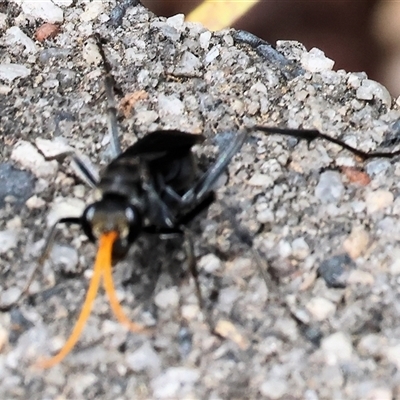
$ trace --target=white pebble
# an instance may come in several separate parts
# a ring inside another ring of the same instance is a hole
[[[54,200],[51,209],[47,216],[46,222],[48,227],[53,226],[59,219],[67,217],[76,217],[81,216],[85,207],[85,203],[82,200],[74,198],[67,198],[59,197]]]
[[[392,193],[388,191],[380,189],[372,192],[368,192],[365,199],[367,208],[367,212],[370,214],[375,212],[381,210],[385,209],[393,203],[394,197]]]
[[[272,187],[274,183],[274,181],[269,175],[265,174],[256,173],[249,179],[248,184],[252,186],[259,186],[267,188]]]
[[[314,320],[318,321],[322,321],[329,317],[329,316],[333,315],[336,310],[335,304],[328,300],[322,297],[314,297],[307,303],[306,307],[308,311],[312,314]]]
[[[26,141],[19,141],[15,146],[12,152],[11,157],[12,160],[18,163],[24,168],[31,171],[35,176],[45,178],[53,177],[57,174],[58,164],[56,161],[46,161],[44,158],[32,144]]]
[[[53,2],[54,3],[59,6],[65,7],[69,7],[71,4],[72,6],[73,0],[52,0]]]
[[[380,99],[386,107],[390,107],[392,100],[392,98],[388,90],[384,86],[377,82],[369,79],[362,80],[361,86],[357,89],[356,94],[357,98],[361,100],[371,100],[374,98]]]
[[[400,344],[392,346],[386,348],[386,354],[385,354],[388,361],[394,364],[397,368],[398,369],[400,369]]]
[[[327,171],[322,173],[320,177],[319,182],[316,187],[315,192],[315,196],[319,199],[324,203],[337,203],[341,199],[344,189],[343,182],[342,184],[340,173],[333,171]]]
[[[199,41],[200,45],[203,49],[208,49],[210,41],[212,35],[210,31],[206,31],[202,33],[201,33],[199,37]]]
[[[25,202],[25,204],[28,208],[32,210],[35,209],[39,209],[45,206],[45,201],[41,198],[35,195],[31,197]]]
[[[7,45],[12,46],[16,44],[21,44],[24,46],[27,53],[34,54],[37,52],[37,48],[34,41],[25,34],[19,27],[15,26],[14,26],[10,28],[6,31],[6,33],[5,40]]]
[[[153,397],[159,399],[168,399],[183,398],[182,395],[190,391],[201,375],[196,369],[181,367],[170,367],[162,374],[152,380],[151,385],[153,392]]]
[[[292,253],[293,257],[299,260],[303,260],[309,255],[310,251],[309,247],[305,240],[301,237],[302,238],[297,238],[293,241],[291,246],[292,248]]]
[[[179,31],[183,30],[184,26],[184,21],[185,17],[184,14],[177,14],[168,18],[167,17],[166,23],[170,26],[174,28]]]
[[[159,94],[158,97],[158,104],[161,118],[172,114],[173,115],[182,115],[184,112],[184,106],[183,102],[174,95],[172,95],[168,96],[163,94]]]
[[[40,138],[36,138],[35,143],[37,147],[47,160],[58,156],[67,154],[72,152],[72,148],[68,144],[67,139],[60,137],[56,137],[51,140]]]
[[[270,399],[280,399],[284,397],[288,390],[288,385],[286,381],[281,379],[270,379],[268,380],[263,382],[260,387],[260,391],[262,395]]]
[[[11,287],[1,293],[0,300],[0,304],[3,308],[4,307],[8,306],[14,303],[20,298],[22,291],[17,287]]]
[[[353,352],[353,347],[349,336],[341,332],[337,332],[323,339],[321,344],[321,348],[325,356],[326,363],[330,365],[335,365],[341,362],[345,362],[350,360],[352,356]]]
[[[219,48],[218,46],[213,46],[210,51],[206,54],[205,58],[205,62],[208,63],[210,63],[218,57],[220,53]]]
[[[127,354],[126,361],[129,367],[132,371],[137,372],[147,371],[151,373],[155,374],[159,372],[161,367],[161,362],[160,358],[158,354],[148,342],[147,342],[141,346],[141,347],[130,354]]]
[[[1,13],[0,14],[0,30],[5,30],[7,26],[7,14]]]
[[[282,258],[286,258],[290,256],[292,253],[292,248],[289,242],[284,240],[281,240],[278,245],[278,248],[279,254]]]
[[[11,82],[15,79],[18,78],[24,78],[30,75],[31,74],[31,70],[20,64],[0,64],[0,80]]]
[[[99,65],[102,59],[98,48],[94,42],[90,41],[89,40],[83,48],[83,51],[82,56],[86,63],[90,65],[92,64],[95,65]]]
[[[325,56],[324,52],[316,48],[312,48],[308,53],[303,53],[301,57],[301,64],[304,69],[308,71],[313,73],[320,72],[328,70],[332,70],[335,62]]]
[[[5,253],[9,250],[16,247],[18,242],[18,234],[16,231],[12,230],[3,230],[5,231],[0,231],[0,254],[4,254]]]
[[[182,55],[181,59],[180,60],[177,64],[174,70],[175,75],[176,74],[189,75],[193,75],[197,73],[198,71],[202,66],[202,64],[198,57],[197,57],[192,53],[188,51],[185,51]]]
[[[104,10],[104,6],[103,2],[99,1],[93,1],[89,3],[88,3],[86,7],[84,12],[80,15],[80,20],[83,22],[88,22],[93,20],[97,18]]]
[[[29,16],[33,17],[36,19],[40,19],[46,22],[55,23],[59,23],[63,22],[63,10],[52,2],[51,0],[32,1],[18,0],[12,0],[16,3],[20,5],[24,13]]]
[[[77,250],[72,247],[64,245],[59,245],[55,244],[52,248],[50,255],[50,259],[54,265],[63,266],[65,271],[75,271],[77,267],[79,258]]]
[[[178,306],[179,302],[179,295],[177,287],[171,287],[173,288],[168,288],[163,290],[156,295],[154,299],[155,304],[160,308],[163,309],[175,308]]]
[[[214,273],[220,270],[221,268],[221,261],[218,257],[213,254],[207,254],[201,258],[198,264],[199,267],[208,273]]]

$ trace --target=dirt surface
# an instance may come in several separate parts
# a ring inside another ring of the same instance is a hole
[[[277,135],[253,132],[219,183],[218,200],[193,226],[202,290],[219,336],[213,334],[197,304],[193,282],[188,276],[181,240],[164,241],[143,236],[126,259],[113,269],[119,297],[130,318],[152,328],[152,333],[139,335],[128,332],[114,320],[102,291],[78,345],[62,363],[45,372],[31,366],[40,358],[55,353],[68,337],[85,296],[96,249],[78,228],[61,228],[53,252],[31,286],[30,295],[12,306],[42,250],[50,225],[62,215],[78,215],[94,198],[93,191],[77,177],[65,152],[71,147],[101,168],[109,159],[106,106],[103,88],[103,69],[89,38],[95,31],[102,37],[121,103],[119,119],[122,148],[155,129],[178,129],[196,134],[203,133],[209,140],[197,150],[201,166],[209,163],[236,132],[258,123],[269,126],[314,128],[364,150],[392,150],[398,141],[400,112],[384,87],[367,79],[366,74],[332,70],[333,63],[316,50],[308,52],[297,42],[278,42],[277,50],[242,32],[228,30],[211,34],[200,25],[183,23],[183,17],[157,18],[140,5],[115,9],[115,2],[59,1],[52,16],[41,16],[10,1],[0,4],[0,133],[2,149],[0,156],[0,307],[0,399],[256,399],[391,399],[400,397],[400,331],[398,303],[400,198],[398,182],[400,163],[381,158],[364,163],[340,147],[319,140],[309,144]],[[252,251],[231,228],[231,215],[253,240]],[[270,284],[265,285],[256,263],[259,254]],[[48,26],[37,32],[44,22],[60,24],[60,30]]]

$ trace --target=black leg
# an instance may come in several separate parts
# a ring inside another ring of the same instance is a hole
[[[64,223],[69,225],[74,224],[81,225],[81,218],[73,217],[66,217],[68,218],[63,218],[56,222],[52,227],[49,233],[43,250],[41,255],[38,260],[33,267],[31,271],[28,275],[28,278],[22,291],[20,297],[15,301],[17,302],[20,298],[26,294],[38,270],[38,269],[42,267],[44,262],[48,256],[54,242],[55,236],[57,231],[56,229],[59,224]]]
[[[235,138],[227,148],[221,152],[214,164],[206,171],[191,189],[182,196],[182,199],[184,203],[188,204],[201,201],[212,189],[213,185],[221,175],[228,165],[233,157],[241,148],[248,135],[247,131],[235,134]]]
[[[364,160],[371,158],[392,158],[400,154],[400,150],[392,152],[373,152],[367,153],[353,147],[347,144],[341,140],[329,136],[316,130],[289,129],[283,128],[270,127],[258,126],[251,128],[256,131],[261,131],[268,134],[276,134],[290,136],[297,138],[301,140],[305,140],[310,143],[316,139],[323,139],[338,145],[347,150],[351,152]]]

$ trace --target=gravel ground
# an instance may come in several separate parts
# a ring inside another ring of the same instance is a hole
[[[98,2],[58,0],[42,9],[38,2],[12,1],[0,3],[0,106],[2,150],[0,157],[0,308],[0,399],[256,399],[359,399],[382,400],[400,398],[400,329],[398,304],[400,195],[398,181],[400,166],[395,160],[379,159],[363,162],[337,146],[319,140],[310,144],[279,136],[253,133],[220,181],[217,201],[194,225],[201,286],[219,337],[212,333],[197,305],[193,282],[188,276],[181,242],[142,237],[127,258],[113,269],[120,299],[132,319],[154,328],[150,335],[131,334],[114,320],[102,291],[78,345],[62,363],[45,372],[31,367],[35,361],[58,350],[68,336],[84,298],[96,249],[77,228],[62,228],[47,263],[31,285],[29,298],[10,306],[20,294],[29,271],[40,254],[48,228],[59,216],[78,215],[94,195],[77,177],[66,154],[71,147],[101,168],[108,160],[106,104],[102,87],[103,72],[96,49],[88,39],[94,32],[100,33],[116,81],[120,112],[121,141],[124,148],[148,132],[162,128],[206,134],[208,141],[198,149],[201,165],[211,161],[234,132],[257,123],[270,126],[316,128],[363,150],[391,150],[398,140],[400,114],[386,89],[362,73],[332,72],[333,62],[316,49],[308,51],[297,42],[277,42],[278,51],[248,34],[229,30],[211,33],[199,25],[183,23],[183,17],[157,18],[141,6],[115,9],[115,1]],[[241,242],[228,220],[232,214],[253,239],[253,250]],[[257,254],[261,256],[269,279],[267,287],[257,268]]]

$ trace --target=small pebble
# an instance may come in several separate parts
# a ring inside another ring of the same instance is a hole
[[[6,44],[12,47],[20,44],[25,47],[25,52],[29,54],[34,54],[38,51],[34,41],[30,38],[17,26],[12,26],[14,27],[9,28],[6,32],[5,40]]]
[[[358,226],[353,228],[349,236],[345,240],[343,244],[344,249],[353,260],[357,259],[360,256],[367,251],[370,240],[369,234],[367,230],[362,226]]]
[[[304,238],[297,238],[292,242],[291,246],[292,252],[292,256],[298,260],[303,260],[309,255],[310,251],[310,249]]]
[[[199,70],[202,66],[202,64],[199,58],[197,57],[192,53],[188,51],[185,51],[182,55],[180,60],[177,64],[174,69],[174,73],[178,75],[196,75],[199,71]]]
[[[322,321],[326,319],[334,314],[336,310],[336,305],[329,300],[322,297],[315,297],[310,300],[306,305],[307,310],[312,314],[314,320],[318,321]]]
[[[64,19],[63,10],[59,7],[49,0],[37,1],[26,1],[18,0],[21,6],[24,13],[28,16],[30,16],[36,19],[40,19],[46,22],[55,23],[62,23]]]
[[[7,345],[8,341],[8,333],[6,329],[2,326],[0,324],[0,354],[5,346]]]
[[[335,365],[339,363],[350,361],[352,357],[353,353],[353,347],[349,336],[342,332],[337,332],[327,337],[322,340],[321,345],[321,349],[325,357],[326,363],[329,365]]]
[[[396,365],[397,369],[400,369],[400,344],[392,346],[388,346],[385,350],[385,355],[388,361]]]
[[[170,367],[161,374],[151,381],[151,386],[153,390],[153,398],[162,399],[169,399],[185,398],[184,394],[190,391],[195,384],[200,379],[200,374],[198,370],[192,368],[178,367]]]
[[[366,334],[365,336],[361,337],[359,342],[357,346],[357,349],[361,356],[368,357],[381,357],[387,345],[387,339],[383,335],[375,334]]]
[[[356,266],[350,257],[346,254],[342,255],[335,256],[323,261],[318,269],[318,273],[325,281],[328,287],[335,288],[342,288],[346,287],[349,274],[350,270],[355,268]]]
[[[126,360],[127,364],[132,371],[136,372],[140,372],[147,371],[154,375],[160,371],[161,367],[161,362],[160,358],[158,354],[148,342],[146,342],[139,348],[132,353],[126,355]]]
[[[312,48],[308,53],[303,53],[301,56],[301,64],[304,69],[313,73],[332,70],[335,62],[332,60],[326,57],[324,52],[316,48]]]
[[[83,212],[85,207],[85,203],[81,200],[76,198],[67,198],[59,197],[54,200],[46,220],[48,228],[49,227],[53,226],[59,219],[67,217],[76,217],[81,216]]]
[[[2,292],[0,296],[0,306],[1,308],[8,307],[13,304],[21,297],[22,291],[20,288],[16,287],[10,287]]]
[[[377,387],[368,392],[366,399],[367,400],[393,400],[394,398],[392,390],[388,387]]]
[[[375,81],[368,79],[364,79],[361,84],[361,86],[357,89],[356,94],[357,98],[361,100],[371,100],[374,98],[380,99],[386,107],[390,107],[392,101],[392,97],[386,88],[382,85]]]
[[[236,343],[242,350],[246,350],[250,344],[248,340],[241,334],[232,322],[225,320],[219,320],[216,325],[214,331],[219,335]]]
[[[50,178],[55,176],[57,172],[58,168],[58,163],[55,161],[46,161],[45,159],[37,150],[32,144],[26,141],[19,141],[15,146],[12,152],[11,157],[12,160],[20,164],[24,168],[32,172],[35,176],[45,178]]]
[[[59,25],[49,23],[45,23],[39,27],[36,31],[35,36],[36,40],[43,42],[44,40],[54,38],[60,32],[60,28]]]
[[[390,161],[386,160],[378,159],[380,160],[371,160],[371,161],[367,163],[366,168],[368,175],[372,176],[377,175],[389,169],[391,165]]]
[[[206,31],[202,33],[201,33],[199,37],[199,41],[200,45],[203,49],[208,49],[210,41],[212,35],[210,31]]]
[[[320,199],[322,203],[338,203],[342,196],[344,191],[344,187],[342,182],[340,173],[333,171],[326,171],[320,175],[319,181],[315,189],[315,196]]]
[[[220,54],[220,51],[218,47],[219,46],[215,46],[211,48],[211,49],[206,55],[204,59],[205,63],[210,63],[216,59]]]
[[[89,40],[83,47],[83,51],[82,56],[86,63],[90,65],[99,65],[102,59],[97,46],[93,41]]]
[[[200,259],[198,263],[199,269],[201,269],[208,273],[212,274],[221,270],[221,265],[222,267],[221,261],[218,257],[213,254],[207,254]]]
[[[67,140],[62,137],[55,137],[51,140],[40,138],[36,138],[35,143],[37,147],[46,159],[52,159],[62,155],[70,154],[73,150],[68,144]]]
[[[82,22],[87,22],[91,21],[95,19],[103,12],[104,12],[104,6],[103,2],[99,1],[92,1],[87,4],[85,10],[79,17]]]
[[[371,286],[374,284],[375,280],[374,276],[370,273],[366,271],[356,269],[351,271],[350,272],[347,281],[348,284],[358,284]]]
[[[341,168],[341,170],[346,176],[351,183],[355,183],[364,186],[368,185],[371,181],[371,179],[368,174],[354,167],[346,167],[346,166]]]
[[[394,197],[392,193],[386,190],[380,189],[375,191],[367,193],[365,199],[367,207],[367,212],[370,214],[374,213],[374,212],[382,210],[388,207],[393,203]]]
[[[260,387],[260,393],[267,398],[270,399],[276,400],[277,399],[283,399],[288,392],[289,390],[288,384],[286,380],[278,379],[270,379],[263,382]]]
[[[268,188],[273,186],[274,182],[274,181],[270,176],[266,174],[254,173],[247,183],[252,186],[258,186]]]
[[[185,108],[183,102],[174,95],[172,95],[168,96],[163,94],[159,94],[158,97],[158,104],[160,115],[162,118],[169,115],[174,115],[174,116],[183,114]]]
[[[7,14],[3,13],[0,13],[0,30],[6,30],[7,24]]]
[[[52,248],[50,254],[50,258],[53,264],[62,267],[65,272],[76,272],[77,267],[79,258],[78,253],[76,249],[72,247],[64,245],[59,245],[55,244]]]
[[[0,64],[0,80],[11,82],[17,78],[24,78],[28,77],[31,73],[31,70],[20,64]]]
[[[0,254],[4,254],[5,253],[9,250],[16,247],[18,242],[18,234],[16,231],[10,230],[3,230],[5,231],[0,231]]]
[[[0,208],[4,206],[5,200],[7,197],[12,196],[16,203],[14,204],[22,204],[31,196],[34,189],[35,184],[35,180],[33,175],[29,172],[15,168],[15,167],[8,163],[3,163],[5,164],[0,164]]]
[[[168,288],[161,291],[155,296],[154,301],[157,306],[162,309],[176,308],[179,304],[179,295],[177,287],[170,287],[172,288]]]
[[[185,16],[184,14],[177,14],[168,18],[167,17],[166,24],[167,24],[172,27],[179,31],[183,30],[184,26],[184,22]]]
[[[30,197],[25,203],[26,206],[31,210],[36,210],[45,206],[46,202],[42,199],[39,197],[35,195],[35,196]]]

